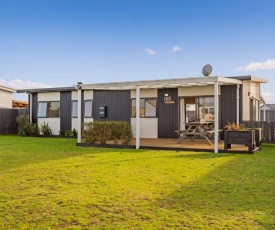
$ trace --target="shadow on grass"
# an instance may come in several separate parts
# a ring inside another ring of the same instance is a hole
[[[134,149],[104,148],[88,147],[80,147],[76,146],[76,139],[58,138],[48,138],[26,137],[22,137],[15,135],[2,135],[0,138],[1,147],[0,158],[0,170],[12,169],[36,163],[46,162],[59,160],[82,156],[89,154],[90,155],[91,153],[94,157],[102,153],[116,153],[121,154],[138,153],[136,154],[145,153],[157,152],[153,150],[141,149],[138,150]],[[143,160],[144,158],[129,158],[125,160],[117,160],[103,161],[94,164],[103,164],[113,162],[126,161]],[[147,157],[149,158],[153,158],[155,157]]]
[[[226,157],[235,156],[223,165],[217,167],[208,174],[188,183],[162,199],[159,199],[155,205],[159,207],[159,212],[166,212],[168,217],[170,212],[179,214],[179,218],[180,226],[190,228],[198,227],[198,229],[215,227],[215,229],[246,229],[255,228],[274,229],[275,225],[274,212],[275,202],[274,198],[275,190],[275,183],[273,178],[275,177],[275,164],[273,156],[268,157],[260,155],[244,155],[226,154]],[[198,159],[207,159],[209,156],[202,154],[192,154],[192,156],[185,155],[173,156],[179,159],[191,158]],[[184,218],[180,218],[180,216],[186,216],[189,222]],[[212,153],[209,157],[213,157]]]
[[[193,159],[204,159],[216,157],[229,157],[233,154],[225,154],[219,155],[211,153],[195,152],[184,152],[184,153],[176,151],[167,151],[175,153],[174,155],[165,156],[166,150],[134,149],[128,149],[108,148],[80,147],[76,146],[76,139],[56,138],[46,138],[26,137],[22,137],[15,135],[5,135],[0,137],[1,144],[2,142],[0,155],[1,163],[0,170],[10,169],[25,166],[30,164],[53,161],[93,154],[94,157],[102,153],[112,153],[125,154],[134,153],[138,154],[143,153],[148,153],[147,157],[142,156],[141,158],[136,157],[128,157],[128,159],[121,159],[121,160],[113,158],[110,160],[104,160],[99,162],[95,162],[92,164],[103,164],[132,161],[141,161],[149,159],[171,157]],[[163,152],[164,156],[156,156],[148,155],[155,152],[159,153]]]
[[[58,138],[43,138],[27,137],[23,137],[12,135],[2,135],[0,138],[1,147],[0,156],[0,170],[10,169],[18,167],[25,166],[29,164],[45,162],[65,159],[82,156],[89,154],[96,155],[102,153],[115,153],[134,152],[134,150],[113,149],[97,148],[85,148],[76,146],[76,142],[74,139]],[[137,152],[143,152],[142,150]]]

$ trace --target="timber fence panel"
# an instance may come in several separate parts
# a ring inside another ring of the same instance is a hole
[[[18,132],[18,125],[16,122],[16,117],[19,115],[26,115],[28,114],[28,110],[26,109],[0,109],[0,134],[17,134]]]
[[[275,122],[270,122],[270,134],[271,138],[270,139],[271,142],[275,142],[274,135],[274,130]]]
[[[275,121],[243,121],[243,124],[248,128],[261,128],[262,130],[262,141],[264,142],[275,143]]]

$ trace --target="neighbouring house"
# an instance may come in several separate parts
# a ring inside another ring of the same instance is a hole
[[[12,93],[15,93],[16,91],[16,90],[3,86],[0,85],[0,108],[12,108]]]
[[[261,111],[261,120],[264,121],[275,121],[275,104],[266,104],[262,105],[260,109]]]
[[[260,83],[267,83],[267,80],[252,76],[236,76],[232,77],[209,77],[187,78],[157,80],[88,84],[84,84],[80,82],[74,87],[44,88],[46,89],[27,89],[17,90],[20,94],[25,92],[29,94],[29,107],[31,120],[40,126],[44,122],[48,123],[54,134],[58,134],[60,130],[70,130],[74,128],[80,131],[82,123],[97,120],[103,121],[110,120],[114,120],[127,121],[131,123],[136,139],[143,138],[177,138],[177,134],[173,131],[180,129],[184,129],[184,121],[199,119],[214,120],[217,128],[223,128],[227,122],[240,122],[244,120],[254,120],[256,121],[260,119],[260,103],[261,99],[260,90]],[[139,117],[135,117],[138,110]]]
[[[266,104],[262,106],[261,105],[261,110],[275,110],[275,104]]]

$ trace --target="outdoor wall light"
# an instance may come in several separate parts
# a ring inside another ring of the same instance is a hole
[[[80,85],[84,83],[83,82],[77,82],[77,87],[79,90],[83,87]]]

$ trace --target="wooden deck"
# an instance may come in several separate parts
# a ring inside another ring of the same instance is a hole
[[[140,141],[140,148],[159,149],[179,150],[184,151],[182,150],[189,151],[201,151],[214,152],[214,140],[210,140],[212,144],[213,145],[208,144],[205,139],[196,139],[192,141],[188,139],[186,139],[179,144],[177,143],[178,139],[170,139],[160,138],[156,139],[150,138],[141,138]],[[245,153],[254,153],[248,151],[248,147],[243,145],[233,145],[232,143],[232,147],[231,150],[226,151],[226,152]],[[224,141],[220,141],[218,146],[219,152],[224,152]],[[253,152],[256,152],[260,150],[260,148],[258,148]]]
[[[193,151],[214,152],[214,140],[210,139],[212,145],[209,145],[205,139],[194,139],[192,142],[191,139],[185,139],[180,143],[178,145],[178,139],[155,138],[140,138],[140,149],[150,149],[163,150],[186,151]],[[112,141],[107,141],[107,144],[93,143],[95,144],[89,143],[76,143],[77,146],[88,147],[93,147],[116,148],[122,148],[131,149],[135,148],[135,139],[133,139],[132,145],[128,145],[116,144]],[[232,144],[230,150],[224,151],[224,141],[219,141],[219,153],[253,153],[258,152],[261,148],[259,147],[253,151],[248,151],[248,147],[243,145]]]

